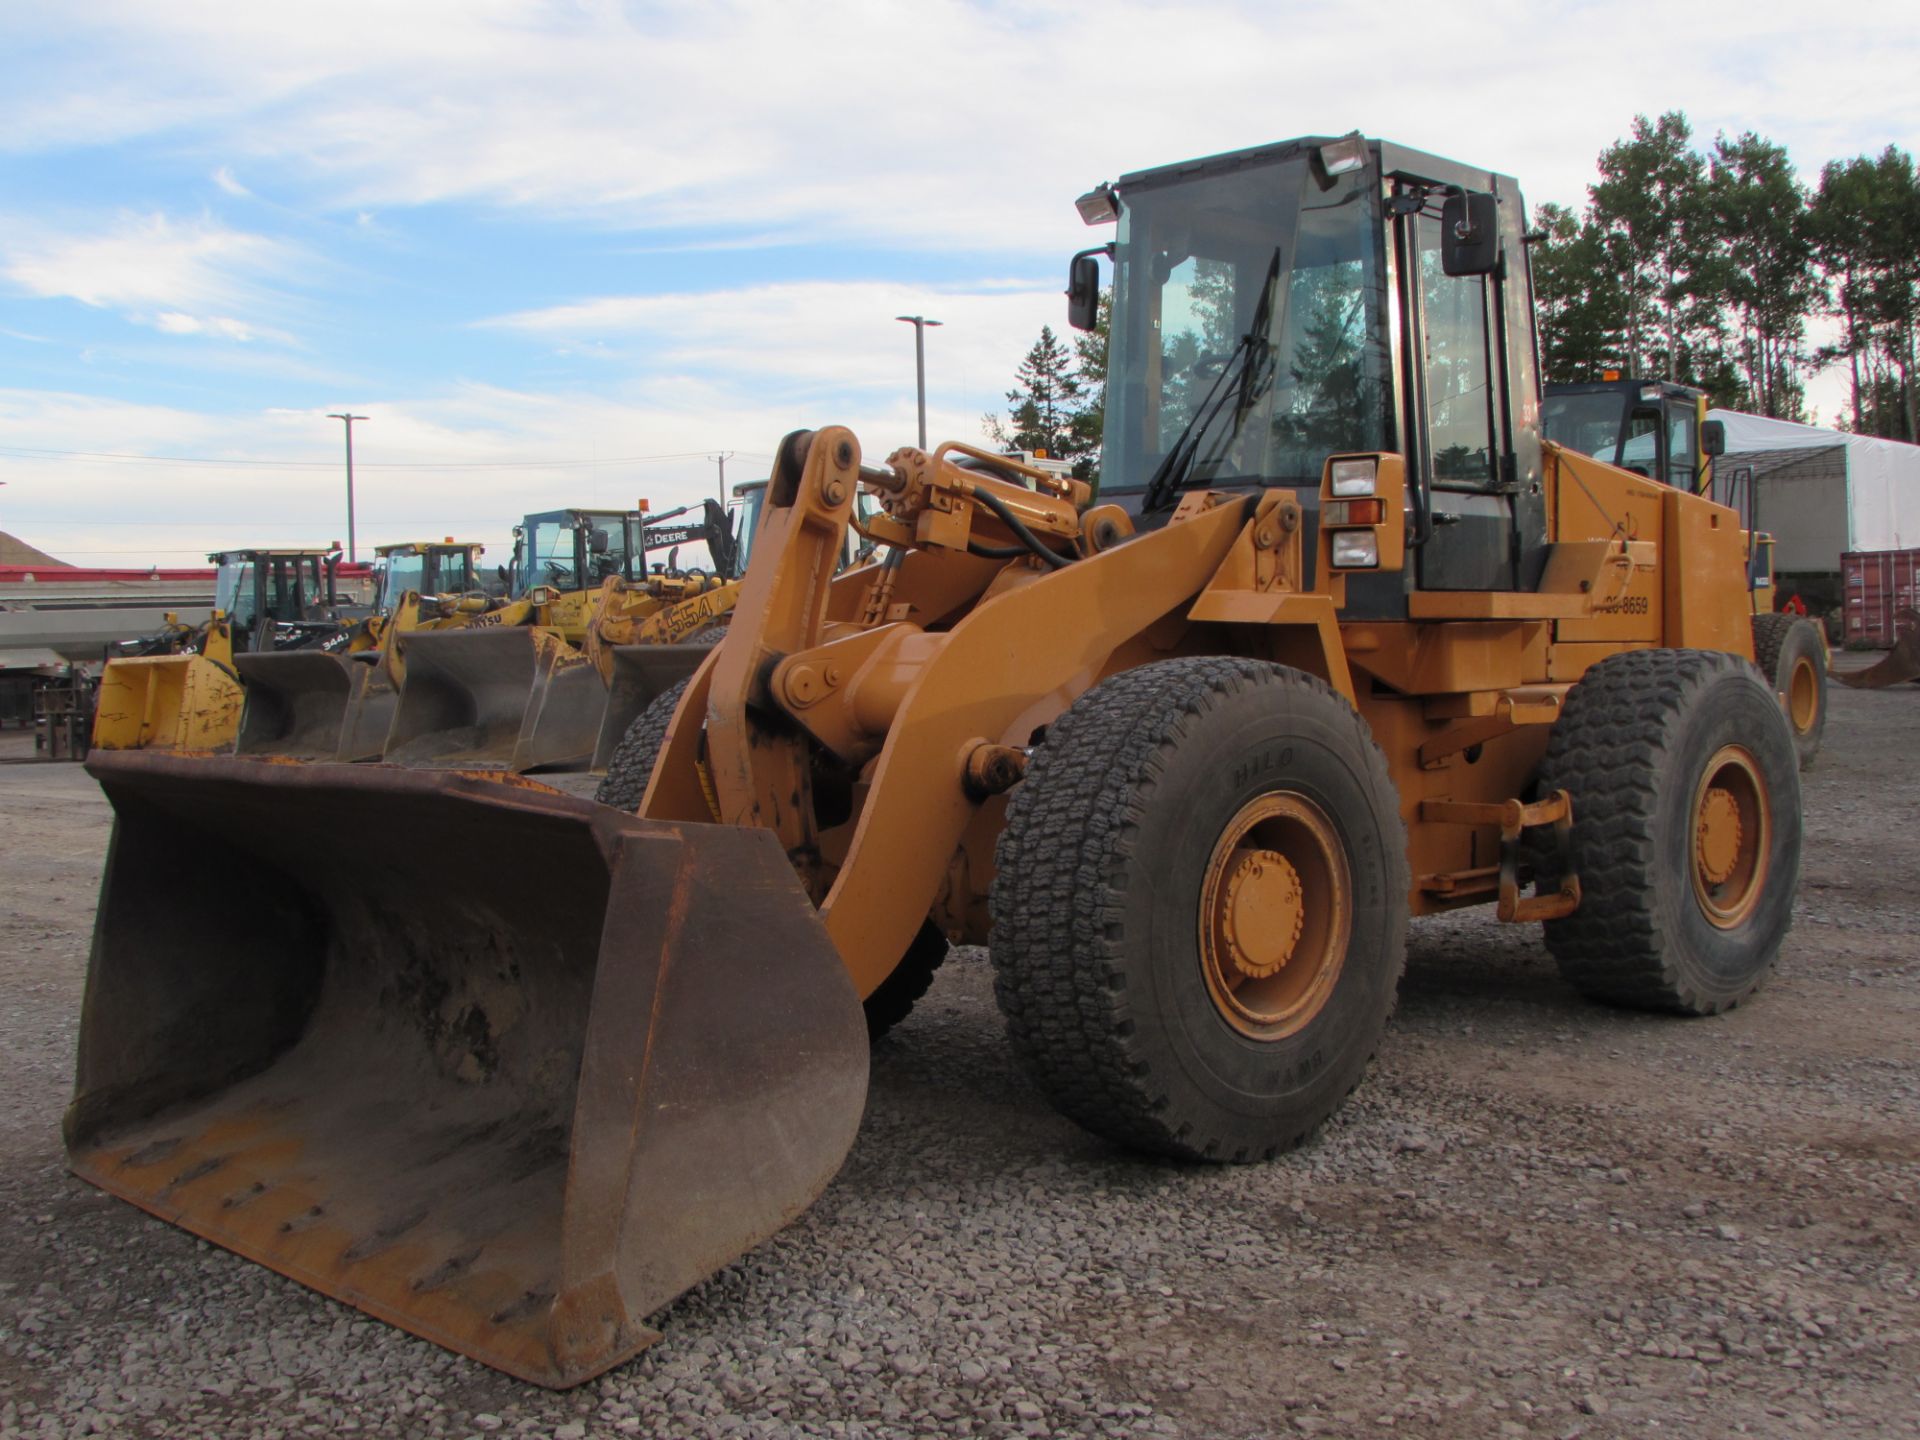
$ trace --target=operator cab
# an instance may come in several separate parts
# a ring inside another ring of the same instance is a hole
[[[216,566],[214,608],[228,618],[236,652],[292,648],[338,631],[334,577],[340,553],[336,550],[295,550],[275,551],[250,549],[211,553],[207,559]]]
[[[564,509],[528,515],[516,530],[510,593],[519,598],[539,585],[566,592],[597,588],[610,576],[618,575],[631,583],[644,578],[644,549],[639,532],[645,517],[638,512]]]
[[[1671,382],[1627,379],[1608,371],[1601,381],[1547,385],[1541,422],[1544,438],[1613,465],[1691,492],[1704,492],[1712,458],[1724,451],[1724,428],[1720,422],[1705,420],[1706,398],[1701,390]]]
[[[409,590],[424,596],[473,593],[481,588],[476,568],[477,557],[485,550],[480,544],[455,544],[450,537],[443,543],[412,542],[376,547],[376,610],[387,614]]]
[[[1407,509],[1382,523],[1404,527],[1409,560],[1401,574],[1354,575],[1346,613],[1381,618],[1406,615],[1408,590],[1520,590],[1536,586],[1546,558],[1536,365],[1520,189],[1512,179],[1377,140],[1311,137],[1128,175],[1077,202],[1089,225],[1118,221],[1115,241],[1076,255],[1070,277],[1070,321],[1090,327],[1098,304],[1098,254],[1112,259],[1114,279],[1100,499],[1117,502],[1147,525],[1163,522],[1186,490],[1295,488],[1313,555],[1323,468],[1335,455],[1392,453],[1405,457]]]

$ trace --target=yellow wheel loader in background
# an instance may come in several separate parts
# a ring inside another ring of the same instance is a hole
[[[335,647],[239,656],[235,668],[244,685],[243,708],[235,753],[349,761],[378,758],[384,746],[404,671],[398,638],[414,631],[469,624],[501,603],[483,590],[478,568],[484,545],[447,538],[441,542],[421,541],[375,546],[375,606]]]
[[[547,1386],[579,1383],[657,1339],[647,1317],[799,1214],[834,1176],[861,1122],[870,1040],[862,1002],[947,940],[988,946],[1014,1050],[1056,1107],[1111,1141],[1186,1160],[1261,1161],[1307,1139],[1362,1080],[1394,1004],[1409,917],[1490,903],[1502,921],[1539,922],[1568,982],[1604,1002],[1697,1015],[1739,1004],[1764,978],[1788,929],[1802,834],[1793,736],[1754,659],[1740,517],[1711,500],[1543,442],[1520,191],[1507,177],[1356,136],[1303,139],[1125,177],[1078,202],[1118,236],[1071,264],[1070,319],[1092,323],[1102,250],[1116,262],[1102,492],[954,444],[871,462],[846,428],[796,433],[781,443],[730,631],[660,711],[632,812],[506,775],[105,752],[88,761],[116,808],[65,1136],[77,1174],[173,1222],[435,1341]],[[876,498],[875,559],[835,574],[860,495]],[[194,881],[213,864],[238,902],[209,912]]]
[[[102,750],[146,749],[219,752],[232,749],[239,731],[244,695],[236,657],[317,647],[339,636],[344,628],[337,582],[338,549],[252,549],[213,553],[208,558],[216,566],[215,609],[204,627],[167,637],[167,653],[111,659],[102,671],[91,744]]]
[[[1752,466],[1719,462],[1725,450],[1725,425],[1708,417],[1708,399],[1700,389],[1666,381],[1631,379],[1609,370],[1601,381],[1547,384],[1542,414],[1544,437],[1654,480],[1706,495],[1739,512],[1747,539],[1754,647],[1757,663],[1775,689],[1793,731],[1802,769],[1818,755],[1827,711],[1830,653],[1824,628],[1809,617],[1774,611],[1773,536],[1759,528],[1758,492]]]
[[[738,592],[732,529],[724,509],[707,501],[701,521],[670,525],[685,509],[655,515],[570,509],[529,515],[516,531],[511,603],[448,629],[412,635],[405,643],[407,669],[381,755],[394,764],[525,770],[584,769],[591,763],[616,679],[616,651],[632,646],[677,645],[724,621]],[[649,570],[648,553],[704,540],[715,562],[713,571]],[[685,674],[692,662],[682,659],[676,673]]]

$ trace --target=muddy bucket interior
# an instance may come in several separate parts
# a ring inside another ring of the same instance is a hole
[[[536,627],[519,626],[463,629],[410,634],[405,652],[406,668],[383,758],[395,764],[511,768],[523,734],[541,708],[556,671],[571,655],[571,648],[551,632]]]
[[[861,1005],[819,920],[770,832],[649,822],[517,781],[373,767],[116,753],[94,766],[117,816],[90,965],[67,1142],[75,1173],[159,1216],[411,1331],[527,1380],[560,1387],[588,1378],[651,1343],[648,1315],[779,1228],[811,1203],[845,1159],[863,1107],[868,1053]]]
[[[365,683],[355,672],[369,668],[346,657],[317,651],[241,654],[234,661],[246,688],[236,754],[277,755],[305,759],[332,759],[338,754],[356,683]]]

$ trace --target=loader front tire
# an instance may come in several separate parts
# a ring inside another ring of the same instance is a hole
[[[1699,650],[1651,649],[1611,655],[1588,670],[1571,691],[1541,763],[1540,790],[1566,789],[1572,802],[1571,858],[1583,895],[1573,915],[1545,922],[1545,941],[1567,981],[1590,997],[1623,1006],[1705,1016],[1734,1007],[1762,982],[1789,928],[1801,846],[1800,789],[1794,740],[1776,695],[1755,667],[1737,655]],[[1539,869],[1542,892],[1558,887],[1557,863],[1549,858]]]
[[[1775,691],[1792,731],[1800,769],[1809,768],[1819,751],[1827,712],[1828,682],[1827,652],[1823,637],[1813,621],[1789,614],[1777,613],[1753,616],[1752,625],[1756,663]]]
[[[944,933],[929,920],[924,923],[897,966],[863,1004],[870,1042],[877,1041],[908,1016],[914,1006],[930,988],[936,972],[948,957],[949,943]]]
[[[1320,680],[1296,669],[1244,659],[1208,657],[1162,661],[1119,674],[1088,691],[1051,726],[1012,798],[996,854],[991,945],[997,999],[1021,1063],[1059,1111],[1108,1140],[1172,1158],[1257,1161],[1298,1145],[1337,1108],[1363,1077],[1392,1009],[1403,964],[1409,885],[1405,832],[1387,763],[1358,713]]]
[[[652,700],[631,723],[612,755],[606,773],[596,789],[595,798],[598,802],[631,813],[638,812],[674,712],[689,682],[682,680]]]

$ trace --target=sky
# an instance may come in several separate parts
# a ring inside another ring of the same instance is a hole
[[[1359,130],[1517,176],[1530,202],[1582,203],[1597,154],[1642,114],[1684,108],[1700,141],[1753,129],[1785,145],[1809,181],[1826,160],[1920,142],[1920,36],[1908,0],[1828,9],[1760,0],[1742,10],[1667,11],[1638,34],[1618,4],[1244,3],[770,3],[671,5],[519,0],[74,0],[0,10],[0,528],[80,565],[192,564],[223,545],[326,543],[347,538],[340,411],[354,412],[359,545],[456,534],[501,563],[520,514],[567,505],[671,507],[714,493],[721,454],[729,482],[763,476],[779,437],[795,428],[850,424],[871,456],[915,440],[913,330],[894,316],[925,314],[931,438],[977,440],[1043,323],[1063,331],[1066,257],[1090,242],[1071,200],[1119,173],[1305,134]],[[1842,394],[1831,376],[1811,396],[1830,417]]]

